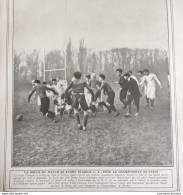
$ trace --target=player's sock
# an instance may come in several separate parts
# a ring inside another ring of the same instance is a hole
[[[83,126],[86,127],[87,126],[88,116],[89,115],[84,115],[84,122]]]
[[[146,95],[146,97],[147,107],[149,104],[149,97],[148,99]]]
[[[78,125],[80,124],[80,120],[79,113],[75,113],[76,118]]]

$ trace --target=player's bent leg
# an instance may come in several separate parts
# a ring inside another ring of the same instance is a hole
[[[110,106],[112,110],[113,110],[115,114],[114,113],[114,117],[118,116],[119,114],[116,109],[113,103],[111,106]]]

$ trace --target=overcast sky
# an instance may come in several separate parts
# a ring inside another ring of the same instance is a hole
[[[86,47],[96,50],[105,50],[118,47],[141,48],[147,48],[151,49],[156,48],[167,50],[168,44],[167,19],[166,4],[166,0],[15,0],[14,3],[14,22],[15,26],[14,31],[14,46],[17,51],[39,49],[44,50],[61,49],[65,49],[67,41],[71,38],[74,48],[79,48],[79,39],[84,38]]]

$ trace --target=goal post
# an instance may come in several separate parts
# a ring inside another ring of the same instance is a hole
[[[43,70],[44,68],[44,73],[43,78],[45,82],[46,78],[46,73],[49,72],[64,71],[64,79],[62,79],[66,81],[67,79],[67,69],[66,60],[66,56],[65,52],[63,52],[64,54],[64,68],[54,69],[46,69],[46,65],[45,54],[45,50],[44,53],[44,65]]]

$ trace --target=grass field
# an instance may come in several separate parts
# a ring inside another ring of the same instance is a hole
[[[123,115],[124,111],[118,97],[118,88],[115,89],[116,93],[115,104],[121,115],[115,118],[104,111],[98,113],[96,118],[89,117],[88,129],[86,132],[77,130],[77,125],[74,119],[70,119],[66,114],[58,123],[52,123],[49,119],[42,116],[39,111],[36,100],[32,98],[30,103],[27,103],[27,97],[31,86],[24,86],[20,84],[15,86],[14,101],[14,109],[13,120],[14,124],[13,135],[13,166],[52,166],[56,165],[67,166],[150,166],[165,166],[172,165],[172,145],[171,138],[172,134],[171,130],[169,98],[169,94],[167,89],[164,89],[158,93],[158,97],[155,103],[155,108],[151,109],[145,106],[145,101],[143,97],[141,100],[141,114],[137,117],[125,118]],[[24,119],[20,122],[16,121],[16,115],[20,113],[24,115]],[[53,105],[51,105],[51,109],[53,109]],[[132,112],[135,112],[134,107]]]

